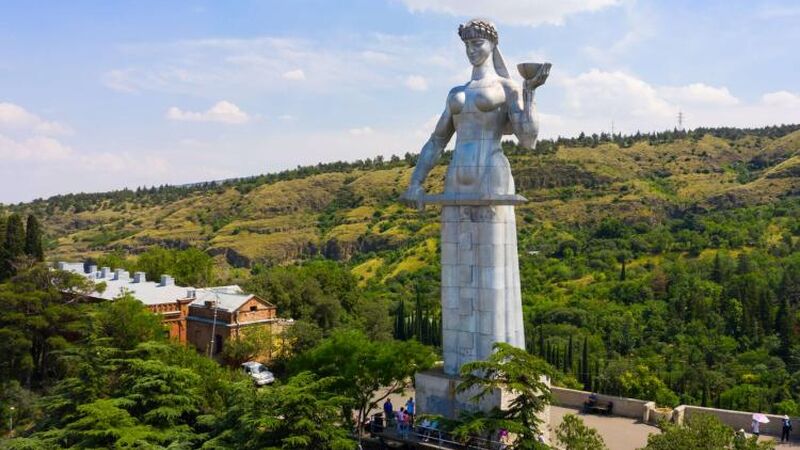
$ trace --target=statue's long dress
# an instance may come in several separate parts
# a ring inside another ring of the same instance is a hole
[[[441,229],[443,334],[444,372],[455,376],[463,364],[470,361],[486,359],[491,353],[494,342],[505,342],[524,349],[524,336],[517,247],[517,237],[514,206],[507,205],[443,206]],[[503,132],[508,126],[508,113],[504,103],[493,106],[482,97],[487,88],[465,88],[462,95],[455,98],[462,103],[459,110],[453,117],[457,138],[456,147],[446,176],[445,194],[477,194],[489,198],[498,194],[514,194],[515,189],[508,161],[502,152],[500,144]]]

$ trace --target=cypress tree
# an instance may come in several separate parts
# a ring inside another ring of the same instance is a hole
[[[429,328],[429,322],[428,309],[426,308],[423,313],[422,318],[422,322],[420,327],[421,333],[420,341],[421,343],[429,345],[430,343],[428,330]]]
[[[0,215],[0,253],[2,253],[3,243],[5,242],[6,226],[7,219],[4,215]]]
[[[44,256],[42,242],[42,237],[41,228],[38,221],[35,216],[31,214],[27,218],[25,241],[25,246],[24,250],[26,254],[34,258],[38,261],[44,261]]]
[[[14,275],[14,268],[13,263],[15,259],[24,253],[25,243],[25,232],[22,220],[19,214],[14,213],[7,218],[6,225],[5,237],[2,248],[2,255],[0,258],[0,280],[9,278]]]
[[[24,253],[25,245],[25,230],[20,215],[15,213],[10,216],[9,217],[6,224],[6,233],[3,247],[11,258],[18,257]]]
[[[599,386],[599,374],[600,376],[599,361],[595,359],[593,378],[593,386],[592,390],[596,392],[600,391],[601,386]]]
[[[582,356],[582,364],[581,362],[582,370],[582,380],[581,380],[584,384],[584,389],[588,389],[590,384],[588,353],[588,337],[584,337]]]
[[[415,283],[415,307],[414,324],[413,331],[418,341],[422,342],[421,332],[422,322],[422,303],[419,282]]]
[[[406,340],[405,329],[405,312],[404,301],[401,297],[397,310],[395,329],[395,335],[396,339],[401,340]]]
[[[792,339],[792,329],[793,331],[792,315],[787,297],[783,297],[780,304],[777,314],[775,328],[779,336],[780,340],[779,352],[784,361],[788,361]]]
[[[573,360],[573,337],[571,334],[569,337],[567,349],[566,364],[565,364],[570,374],[572,372],[574,367]]]
[[[713,266],[711,276],[711,280],[718,284],[722,284],[723,280],[723,270],[719,252],[716,252],[715,257],[713,262]]]
[[[538,327],[539,335],[539,356],[543,358],[545,357],[545,343],[542,326],[541,325]]]

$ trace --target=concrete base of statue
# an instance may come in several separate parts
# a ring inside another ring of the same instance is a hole
[[[460,377],[446,374],[440,367],[423,372],[419,372],[415,375],[416,407],[419,414],[431,414],[440,415],[450,419],[457,419],[461,411],[475,411],[479,410],[488,411],[495,407],[502,408],[507,406],[513,398],[510,393],[497,389],[491,394],[484,397],[477,405],[472,399],[476,392],[456,393],[456,387],[463,381]]]
[[[440,415],[449,419],[457,419],[462,411],[489,411],[494,408],[506,409],[514,398],[513,394],[505,390],[495,389],[493,393],[484,397],[479,403],[475,403],[472,399],[476,391],[457,393],[456,388],[462,380],[460,377],[446,374],[440,367],[415,374],[415,398],[417,415],[422,414]],[[549,442],[550,405],[538,416],[542,422],[540,428],[544,435],[545,443]]]

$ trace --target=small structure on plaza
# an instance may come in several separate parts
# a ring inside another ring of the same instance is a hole
[[[89,294],[90,299],[98,301],[110,301],[127,293],[142,302],[151,312],[161,315],[170,338],[193,346],[203,353],[215,356],[222,352],[226,342],[241,337],[254,330],[267,330],[273,336],[277,336],[294,321],[277,317],[277,307],[253,294],[245,293],[238,285],[198,288],[175,285],[174,277],[162,275],[159,281],[147,281],[145,272],[137,272],[132,275],[123,269],[113,269],[89,264],[60,262],[56,268],[85,276],[97,284],[103,283],[106,287]],[[272,358],[271,349],[260,357],[266,359]]]
[[[441,288],[444,368],[415,375],[419,411],[455,418],[462,409],[475,409],[465,394],[456,395],[455,387],[459,382],[459,369],[467,362],[486,359],[491,353],[493,344],[500,341],[524,349],[524,338],[514,205],[526,202],[525,198],[516,194],[509,163],[502,151],[501,138],[509,133],[515,135],[522,147],[534,149],[539,129],[534,100],[535,89],[546,82],[551,64],[524,63],[517,66],[525,82],[521,87],[510,76],[498,46],[498,34],[494,24],[476,18],[460,26],[458,32],[466,47],[467,56],[472,66],[472,80],[452,89],[446,99],[445,108],[430,138],[422,149],[408,188],[402,199],[422,209],[427,204],[441,205]],[[423,184],[430,170],[434,167],[454,133],[456,137],[455,148],[446,175],[444,193],[426,195]],[[488,410],[495,406],[502,407],[508,400],[508,393],[499,392],[485,399],[479,407]]]

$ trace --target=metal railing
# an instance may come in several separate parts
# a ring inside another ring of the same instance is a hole
[[[412,426],[406,431],[399,426],[394,421],[390,421],[388,425],[384,426],[383,419],[377,419],[373,416],[369,424],[368,431],[374,436],[387,440],[418,444],[433,448],[460,450],[501,450],[506,448],[508,444],[473,435],[466,441],[460,441],[450,434],[435,427],[424,427],[420,425]]]

